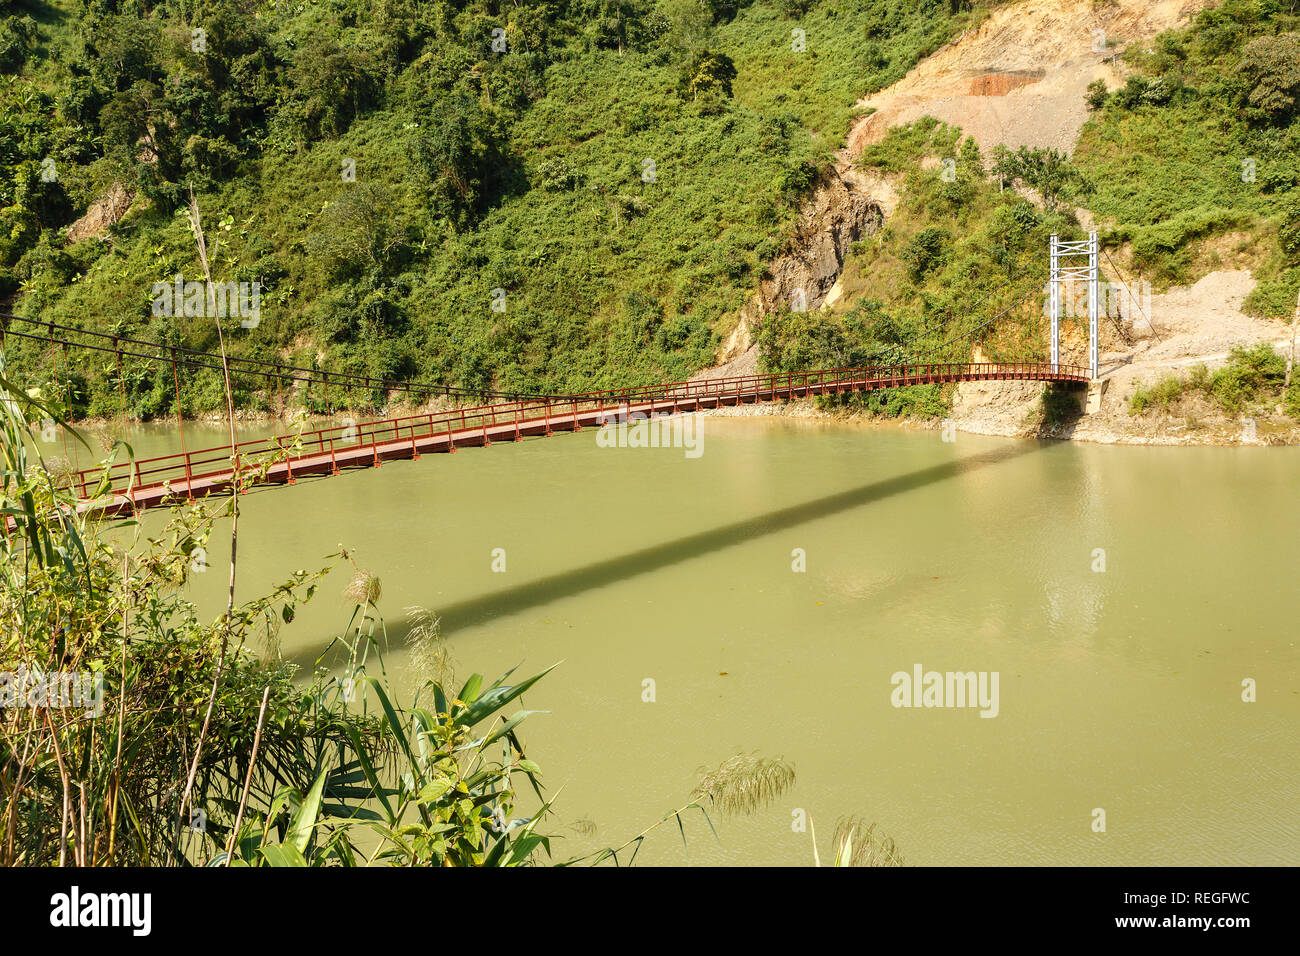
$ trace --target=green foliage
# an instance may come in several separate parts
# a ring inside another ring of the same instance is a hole
[[[781,311],[766,317],[758,327],[755,337],[764,367],[773,372],[793,372],[808,369],[828,369],[857,367],[868,364],[873,357],[863,337],[852,326],[822,310],[805,311]]]
[[[971,335],[988,359],[1013,361],[1040,355],[1041,299],[1040,256],[1051,232],[1080,239],[1080,227],[1057,211],[1048,215],[990,179],[978,150],[960,131],[928,117],[895,129],[863,151],[859,162],[878,173],[887,172],[901,177],[901,203],[883,230],[869,241],[861,243],[847,261],[841,282],[849,308],[843,326],[857,331],[869,355],[883,362],[971,360]],[[883,393],[863,401],[886,414],[897,414],[901,402],[937,415],[945,397],[929,386],[892,397]]]
[[[1276,36],[1260,36],[1249,42],[1242,51],[1241,66],[1242,75],[1250,85],[1247,101],[1251,107],[1263,113],[1271,123],[1284,123],[1295,117],[1300,96],[1300,33],[1287,33]]]
[[[782,170],[776,179],[775,185],[778,192],[787,203],[794,204],[801,197],[813,188],[819,177],[818,167],[812,162],[804,161]]]
[[[901,388],[869,392],[861,397],[862,406],[869,412],[885,418],[895,418],[906,417],[924,419],[943,417],[948,411],[950,404],[940,385],[909,385]]]
[[[1251,292],[1244,304],[1244,309],[1250,314],[1274,316],[1281,318],[1292,318],[1300,297],[1300,267],[1294,267],[1280,273],[1277,277],[1260,281]]]
[[[37,26],[32,17],[10,15],[0,20],[0,71],[7,73],[16,73],[21,69],[37,38]]]
[[[212,321],[162,322],[148,317],[152,283],[199,271],[190,229],[172,213],[193,189],[209,220],[223,222],[213,278],[263,282],[263,320],[259,328],[226,330],[234,355],[296,357],[298,364],[499,389],[569,391],[688,376],[714,359],[718,321],[744,304],[864,94],[899,79],[914,62],[978,20],[990,3],[956,4],[919,0],[823,0],[807,4],[796,23],[772,1],[525,0],[498,8],[456,0],[425,7],[407,0],[251,9],[223,3],[199,15],[168,2],[141,11],[72,0],[78,16],[39,24],[20,77],[0,85],[0,291],[20,292],[14,311],[201,349],[215,347]],[[120,372],[111,357],[85,363],[74,410],[149,416],[175,412],[166,370],[128,361]],[[114,182],[127,185],[135,201],[108,238],[67,245],[60,233]],[[210,380],[182,372],[180,407],[191,413],[216,409],[223,398]],[[36,343],[11,345],[11,357],[38,381],[65,378]],[[235,382],[241,404],[270,408],[278,399],[261,381]],[[57,179],[40,178],[44,158],[57,162]],[[206,30],[206,48],[194,50],[190,29]],[[806,30],[807,50],[792,47],[794,27]],[[656,303],[652,311],[628,309],[629,298]]]
[[[1282,389],[1286,372],[1286,359],[1267,342],[1250,347],[1234,347],[1225,365],[1211,373],[1204,365],[1197,366],[1188,377],[1168,376],[1148,388],[1139,386],[1130,400],[1130,413],[1136,415],[1153,411],[1168,412],[1175,403],[1189,394],[1200,394],[1224,412],[1235,414],[1256,407],[1280,402],[1289,416],[1300,419],[1300,389],[1295,382],[1284,394]]]
[[[182,594],[187,578],[205,556],[214,514],[195,504],[179,511],[156,538],[133,542],[128,556],[115,548],[120,536],[78,514],[61,464],[40,459],[27,417],[56,414],[4,380],[0,355],[0,504],[17,532],[0,538],[0,694],[0,818],[6,822],[0,865],[245,865],[520,865],[549,850],[549,838],[537,829],[547,805],[522,825],[512,820],[515,776],[522,774],[540,795],[539,767],[525,756],[518,728],[530,711],[505,711],[544,675],[507,685],[509,673],[489,686],[476,674],[457,690],[442,677],[428,680],[409,708],[395,704],[386,677],[367,674],[368,658],[381,644],[382,622],[373,606],[379,591],[369,580],[354,594],[358,606],[343,638],[342,672],[319,669],[303,687],[277,652],[276,633],[314,593],[325,570],[297,572],[269,594],[236,606],[209,624]],[[74,707],[35,693],[12,674],[84,674],[91,692]]]
[[[1131,240],[1134,261],[1139,267],[1169,274],[1173,271],[1183,271],[1190,265],[1191,257],[1190,245],[1195,240],[1213,235],[1226,229],[1243,223],[1243,217],[1233,209],[1197,207],[1174,215],[1165,220],[1139,227],[1118,231],[1117,236]]]
[[[1250,348],[1237,347],[1232,350],[1229,362],[1210,377],[1208,384],[1208,392],[1220,407],[1228,411],[1238,411],[1250,404],[1260,400],[1261,395],[1279,390],[1285,374],[1285,359],[1266,342]]]
[[[1286,262],[1300,264],[1300,190],[1291,191],[1297,184],[1293,182],[1285,187],[1290,194],[1282,210],[1281,222],[1278,233],[1279,245]]]
[[[1149,388],[1140,385],[1136,387],[1133,395],[1130,400],[1130,413],[1136,415],[1145,413],[1150,410],[1168,411],[1171,404],[1179,399],[1187,390],[1187,385],[1183,380],[1175,376],[1170,376],[1160,380]]]
[[[679,83],[680,91],[692,100],[698,99],[702,94],[719,93],[728,98],[732,96],[732,84],[737,75],[734,63],[726,54],[705,50],[694,53],[683,67]]]
[[[1094,80],[1088,84],[1086,94],[1085,101],[1089,111],[1096,111],[1104,108],[1108,101],[1109,93],[1106,83],[1102,80]]]
[[[1013,151],[999,144],[994,150],[993,173],[1011,184],[1022,184],[1035,190],[1042,199],[1046,213],[1051,214],[1063,196],[1082,196],[1090,192],[1090,185],[1065,154],[1053,149],[1033,148],[1023,146]]]
[[[1131,45],[1124,55],[1135,71],[1124,87],[1107,96],[1099,89],[1089,88],[1091,114],[1073,158],[1092,186],[1088,206],[1099,219],[1113,221],[1115,239],[1132,241],[1137,266],[1156,281],[1191,282],[1215,263],[1199,254],[1202,242],[1233,229],[1259,236],[1253,271],[1264,292],[1251,297],[1250,306],[1261,316],[1288,317],[1290,310],[1267,290],[1296,260],[1293,209],[1300,181],[1300,118],[1296,106],[1300,90],[1300,20],[1298,12],[1272,0],[1227,0],[1200,12],[1189,27],[1164,34],[1148,46]],[[1276,225],[1279,243],[1270,241]]]
[[[239,828],[229,850],[213,854],[209,865],[260,866],[516,866],[528,864],[539,851],[550,853],[550,837],[536,831],[550,803],[525,820],[514,819],[514,774],[523,775],[540,794],[540,767],[525,756],[517,728],[533,711],[519,710],[507,717],[503,710],[536,683],[546,672],[511,685],[505,683],[509,673],[486,687],[480,674],[472,675],[458,691],[438,680],[427,681],[409,708],[401,708],[391,699],[384,680],[352,676],[349,689],[376,697],[376,717],[355,717],[338,694],[324,694],[318,708],[342,725],[346,735],[333,752],[322,754],[308,794],[293,786],[278,789],[264,813]],[[318,694],[324,683],[320,680],[312,687]]]
[[[910,241],[903,251],[902,256],[908,266],[910,278],[915,282],[921,281],[931,272],[943,262],[945,248],[952,238],[946,231],[932,226],[921,230]]]
[[[1177,91],[1162,78],[1151,78],[1135,75],[1129,77],[1124,86],[1110,95],[1109,99],[1103,100],[1100,105],[1104,106],[1106,102],[1112,102],[1124,109],[1131,110],[1144,106],[1159,107],[1167,105],[1173,101]],[[1090,85],[1090,96],[1093,89]]]

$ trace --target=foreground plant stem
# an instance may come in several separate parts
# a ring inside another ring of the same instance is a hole
[[[231,554],[228,589],[228,603],[223,623],[222,642],[203,723],[196,744],[196,749],[178,811],[175,851],[201,758],[204,740],[208,731],[218,689],[223,672],[231,635],[230,630],[233,613],[237,562],[237,540],[239,509],[239,467],[234,420],[233,395],[224,336],[219,317],[214,317],[219,339],[232,459],[231,540]],[[189,212],[201,266],[205,276],[205,290],[212,288],[212,282],[207,247],[202,228],[199,208],[191,188],[189,199]]]

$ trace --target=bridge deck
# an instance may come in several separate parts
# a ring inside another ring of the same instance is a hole
[[[333,475],[347,468],[376,467],[389,460],[418,458],[421,454],[454,452],[460,446],[482,446],[638,418],[685,413],[727,406],[935,383],[1011,380],[1087,384],[1088,369],[1040,364],[971,364],[916,365],[747,376],[598,392],[551,401],[520,401],[324,428],[299,435],[285,435],[222,446],[79,471],[76,476],[82,495],[81,510],[104,514],[121,514],[228,491],[238,470],[243,485],[292,483],[305,475]]]

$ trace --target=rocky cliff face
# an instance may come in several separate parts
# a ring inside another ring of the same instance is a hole
[[[877,231],[884,222],[884,212],[878,202],[838,171],[832,171],[803,208],[793,233],[765,274],[754,297],[740,312],[739,321],[718,354],[719,368],[710,371],[709,375],[747,374],[756,362],[750,331],[764,316],[783,308],[801,310],[817,308],[825,301],[841,272],[852,243]]]
[[[120,220],[125,214],[134,200],[136,192],[124,183],[114,183],[104,194],[90,205],[85,215],[68,227],[67,240],[69,244],[91,237],[102,237],[107,234],[109,228]]]

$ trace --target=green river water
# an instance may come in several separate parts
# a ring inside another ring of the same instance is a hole
[[[593,431],[434,456],[253,493],[242,500],[238,596],[248,599],[345,544],[382,582],[391,671],[413,684],[403,640],[408,605],[437,611],[459,676],[561,665],[527,696],[526,741],[557,801],[558,855],[621,842],[686,801],[701,771],[740,751],[783,757],[796,767],[796,784],[772,806],[740,819],[687,817],[685,851],[674,824],[653,833],[637,859],[641,863],[810,864],[811,836],[793,826],[798,814],[812,814],[825,857],[836,820],[849,815],[877,822],[913,864],[1276,864],[1300,861],[1300,669],[1296,601],[1300,567],[1300,449],[1112,447],[983,438],[774,418],[702,419],[702,454],[692,459],[679,448],[599,448]],[[997,716],[987,720],[976,707],[895,708],[892,674],[922,670],[998,673]],[[341,570],[280,634],[284,654],[308,666],[349,616]],[[213,535],[208,573],[195,576],[191,596],[214,615],[222,605],[228,570],[228,527]],[[129,436],[142,456],[177,447],[170,428],[139,428]],[[186,425],[188,447],[221,442],[223,431]],[[1242,701],[1245,679],[1256,681],[1256,702]],[[493,571],[493,549],[504,549],[505,572]],[[1105,810],[1105,833],[1094,832],[1094,809]],[[161,511],[144,516],[149,531],[166,519]],[[791,569],[801,548],[807,571]]]

